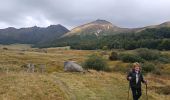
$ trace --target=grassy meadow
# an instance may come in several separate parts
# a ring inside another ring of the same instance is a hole
[[[107,58],[111,51],[91,50],[69,50],[54,48],[41,49],[33,48],[29,45],[13,44],[15,45],[0,45],[0,100],[126,100],[128,93],[128,83],[126,79],[126,74],[121,72],[114,71],[106,72],[91,70],[88,72],[83,73],[71,72],[64,72],[63,70],[64,62],[69,60],[74,61],[81,65],[87,57],[92,54],[97,54],[101,55],[105,58]],[[170,92],[167,90],[168,87],[170,90],[170,79],[169,74],[161,75],[148,74],[144,77],[148,80],[148,90],[149,100],[170,100],[170,95],[165,93]],[[21,67],[29,63],[32,63],[36,65],[36,71],[33,73],[28,73],[23,67]],[[128,63],[124,63],[121,61],[111,61],[107,60],[109,67],[113,68],[119,65],[126,67]],[[39,72],[39,67],[40,63],[46,65],[45,72],[43,73]],[[170,64],[164,64],[165,67],[163,71],[166,73],[170,73]],[[145,86],[143,84],[142,88],[143,90],[143,94],[140,100],[146,100],[145,90]],[[170,54],[170,52],[166,50],[165,54]],[[134,52],[132,51],[118,51],[121,52]],[[130,94],[130,100],[132,100],[131,92]],[[162,94],[163,89],[167,89],[164,92]]]

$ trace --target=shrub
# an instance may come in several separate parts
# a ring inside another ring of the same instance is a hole
[[[110,54],[109,58],[111,61],[118,60],[118,53],[113,51],[112,53],[111,51],[111,56]]]
[[[97,55],[90,55],[88,59],[85,61],[83,65],[85,69],[93,69],[99,71],[101,70],[104,71],[108,70],[108,67],[106,61],[101,57]]]
[[[157,59],[159,60],[157,61],[161,62],[165,64],[170,63],[170,59],[169,58],[161,57]]]
[[[142,67],[142,71],[145,73],[154,72],[155,70],[156,69],[154,64],[153,63],[149,63],[147,62],[143,64]]]
[[[102,50],[108,50],[108,47],[107,46],[103,46]]]
[[[129,53],[125,54],[121,54],[119,55],[119,59],[123,61],[124,62],[133,62],[131,63],[136,62],[144,62],[144,60],[140,57],[136,55],[132,54],[127,54]]]
[[[121,63],[119,63],[115,65],[116,66],[112,68],[113,71],[126,73],[127,71],[128,73],[131,68],[132,64],[125,65]]]
[[[153,74],[160,75],[162,74],[160,69],[158,68],[156,68],[153,72]]]
[[[166,95],[170,95],[170,86],[165,86],[163,87],[158,87],[156,90],[157,93]]]
[[[4,47],[3,50],[8,50],[8,48]]]
[[[160,43],[158,48],[162,50],[170,50],[170,39],[163,39],[161,43]]]
[[[152,50],[145,48],[141,48],[136,50],[137,55],[146,60],[155,60],[159,58],[160,54],[161,53],[157,50]]]
[[[170,63],[170,56],[168,55],[161,55],[157,60],[160,62],[165,63],[165,64]]]

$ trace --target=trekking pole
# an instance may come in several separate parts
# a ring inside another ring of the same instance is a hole
[[[129,93],[130,89],[130,85],[129,83],[128,91],[128,95],[127,100],[129,100]]]
[[[147,89],[147,82],[146,84],[146,100],[148,100],[148,96]]]

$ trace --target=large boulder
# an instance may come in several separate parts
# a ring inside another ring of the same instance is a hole
[[[75,72],[83,72],[83,70],[82,66],[79,65],[72,61],[67,61],[65,62],[64,63],[64,71]]]

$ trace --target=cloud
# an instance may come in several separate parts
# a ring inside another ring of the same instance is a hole
[[[123,27],[141,27],[146,25],[157,24],[170,20],[170,12],[168,11],[170,8],[170,1],[168,0],[3,0],[1,1],[0,8],[0,28],[10,27],[11,26],[19,28],[20,27],[26,27],[35,26],[35,25],[43,27],[47,26],[51,24],[61,24],[69,28],[72,28],[78,25],[79,25],[98,19],[104,19],[109,21],[116,25]]]

